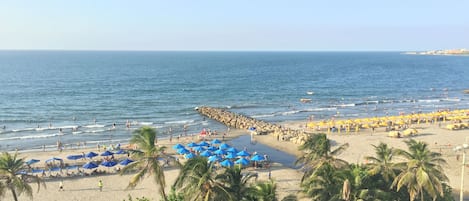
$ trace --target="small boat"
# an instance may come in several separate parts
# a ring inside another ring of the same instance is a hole
[[[315,93],[312,91],[307,91],[306,94],[309,95],[313,95]]]
[[[312,99],[304,98],[302,98],[301,97],[300,102],[304,103],[308,103],[312,101]]]

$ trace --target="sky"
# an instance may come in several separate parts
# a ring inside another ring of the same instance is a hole
[[[469,48],[469,1],[461,0],[401,0],[385,1],[367,0],[343,1],[335,0],[235,0],[142,0],[138,1],[118,0],[82,0],[78,1],[50,0],[0,0],[0,49],[9,50],[140,50],[170,50],[213,51],[222,50],[245,51],[400,51]]]

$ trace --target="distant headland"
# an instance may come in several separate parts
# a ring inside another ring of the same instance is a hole
[[[452,55],[465,56],[469,56],[469,50],[464,48],[462,49],[456,49],[442,50],[438,50],[420,51],[414,51],[406,52],[403,54],[420,55]]]

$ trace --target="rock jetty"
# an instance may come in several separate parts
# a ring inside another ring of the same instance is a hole
[[[279,140],[291,141],[297,144],[304,144],[305,138],[306,140],[309,134],[304,132],[303,130],[286,129],[279,125],[252,118],[244,115],[231,112],[226,110],[226,109],[210,107],[206,106],[195,108],[200,114],[209,118],[217,121],[227,126],[232,128],[248,130],[254,126],[256,135],[271,135]]]

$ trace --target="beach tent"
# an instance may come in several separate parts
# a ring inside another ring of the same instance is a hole
[[[112,161],[105,161],[100,164],[102,166],[108,167],[112,167],[118,164],[116,163],[118,162]]]
[[[92,158],[98,156],[98,154],[94,152],[87,152],[89,153],[85,154],[85,157],[90,158]]]
[[[127,158],[123,160],[118,164],[125,166],[135,161],[132,160]]]
[[[101,156],[110,156],[114,154],[115,153],[108,151],[106,151],[102,153]]]
[[[236,159],[235,164],[241,164],[242,166],[246,166],[250,163],[249,160],[248,160],[244,158],[241,158],[237,160]]]
[[[200,156],[207,157],[211,156],[213,154],[208,150],[202,152],[201,151]]]
[[[198,145],[201,146],[209,146],[210,144],[205,141],[200,142]]]
[[[227,149],[231,147],[227,144],[225,143],[221,143],[223,144],[220,144],[219,148],[222,149]]]
[[[198,152],[206,151],[204,150],[206,149],[201,146],[197,146],[199,147],[194,147],[196,148],[192,149]]]
[[[190,151],[184,148],[181,148],[177,150],[177,153],[180,154],[186,154],[190,152]]]
[[[179,144],[174,145],[172,148],[176,150],[177,150],[181,148],[186,148],[184,146],[178,143]]]
[[[232,147],[231,147],[226,150],[227,152],[238,153],[238,150],[236,148]]]
[[[253,158],[252,156],[250,160],[253,161],[261,161],[266,159],[262,156],[260,155],[254,155]]]
[[[82,166],[82,167],[86,169],[93,169],[98,167],[99,166],[94,163],[90,162],[87,163]]]
[[[218,144],[222,143],[220,140],[216,139],[215,139],[210,142],[213,144]]]
[[[127,154],[127,151],[123,150],[124,149],[120,149],[116,152],[114,153],[117,154]]]
[[[248,152],[243,150],[243,151],[238,152],[237,155],[238,156],[243,156],[241,157],[250,156],[250,152],[249,154]]]
[[[199,145],[193,142],[190,143],[186,145],[189,147],[194,147],[199,146]]]
[[[229,159],[236,158],[237,157],[235,153],[231,152],[227,152],[229,153],[224,157]]]
[[[40,160],[36,159],[31,159],[27,161],[26,160],[25,164],[30,165],[34,164],[38,162],[40,162]]]
[[[70,155],[66,157],[68,158],[66,159],[71,160],[77,160],[83,158],[83,155]]]
[[[223,161],[220,163],[221,166],[226,167],[231,167],[235,164],[233,162],[227,159]]]
[[[189,153],[185,155],[185,158],[188,159],[194,158],[196,155],[193,153]]]

